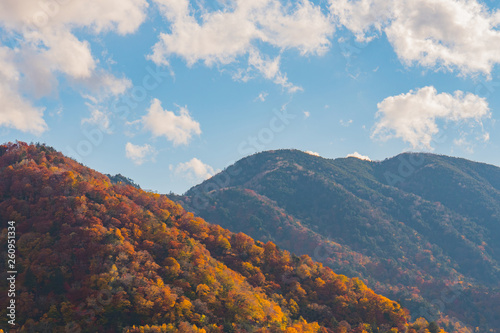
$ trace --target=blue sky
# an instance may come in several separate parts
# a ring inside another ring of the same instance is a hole
[[[500,140],[495,123],[500,110],[500,12],[494,1],[458,0],[359,0],[299,1],[261,0],[249,2],[244,0],[197,1],[181,0],[67,0],[27,1],[5,0],[0,6],[0,141],[44,142],[98,171],[130,177],[144,188],[164,193],[180,193],[247,155],[259,151],[284,148],[296,148],[330,158],[344,157],[354,153],[363,158],[382,160],[407,150],[435,152],[500,165]]]

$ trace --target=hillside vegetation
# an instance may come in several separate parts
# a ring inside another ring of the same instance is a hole
[[[17,270],[16,321],[21,332],[333,332],[432,332],[443,332],[436,324],[420,319],[409,325],[409,313],[397,303],[372,291],[359,279],[339,275],[306,255],[298,256],[281,250],[272,242],[255,241],[244,233],[235,233],[195,216],[164,196],[146,192],[122,182],[113,185],[109,178],[82,165],[43,145],[29,145],[19,142],[0,146],[0,219],[2,223],[1,243],[5,245],[7,237],[7,221],[16,221],[17,252],[16,265]],[[6,299],[1,297],[0,326],[7,330]],[[6,272],[6,255],[2,252],[0,271]],[[0,293],[6,295],[6,286],[2,285]]]
[[[498,287],[500,280],[500,168],[467,160],[430,154],[403,154],[377,163],[355,158],[327,159],[295,150],[279,150],[260,153],[243,159],[212,178],[188,191],[184,196],[172,196],[178,202],[210,222],[218,224],[234,232],[243,232],[260,241],[271,241],[297,255],[306,254],[330,267],[335,271],[351,277],[359,277],[377,292],[401,302],[415,316],[438,321],[450,331],[469,331],[464,326],[480,332],[500,332],[500,295]]]

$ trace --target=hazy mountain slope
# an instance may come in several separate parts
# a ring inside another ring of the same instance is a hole
[[[299,257],[278,249],[271,241],[265,244],[240,233],[236,234],[194,216],[164,196],[146,192],[124,183],[113,185],[108,177],[83,166],[48,147],[17,143],[0,146],[0,219],[2,223],[1,244],[7,241],[7,221],[15,221],[17,246],[16,320],[22,331],[77,332],[351,332],[438,332],[439,328],[433,323],[419,321],[411,325],[407,323],[408,313],[395,302],[376,294],[357,279],[349,279],[313,261],[307,256]],[[7,329],[6,298],[1,297],[0,326]],[[6,272],[7,255],[2,251],[0,270]],[[282,221],[296,228],[301,226],[285,216]],[[7,295],[6,285],[1,284],[0,294]]]
[[[308,254],[326,263],[339,272],[366,279],[371,287],[391,297],[398,298],[415,313],[425,314],[430,309],[437,309],[474,327],[497,330],[500,324],[497,314],[500,307],[497,288],[500,280],[498,213],[500,209],[499,182],[499,168],[466,160],[428,154],[404,154],[382,162],[371,162],[353,158],[330,160],[293,150],[282,150],[260,153],[241,160],[214,177],[188,191],[185,196],[177,199],[190,206],[193,211],[211,222],[220,224],[235,232],[242,231],[258,239],[271,239],[284,248],[299,254]],[[302,230],[289,225],[280,225],[269,211],[285,216]],[[289,236],[298,231],[300,235],[293,239]],[[256,196],[260,198],[261,205],[254,201]],[[453,294],[449,298],[442,293]]]

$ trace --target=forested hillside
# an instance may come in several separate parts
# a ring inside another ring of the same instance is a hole
[[[414,317],[423,316],[430,320],[437,320],[451,331],[467,331],[464,327],[481,332],[500,332],[500,293],[498,288],[500,280],[500,168],[467,160],[430,154],[403,154],[377,163],[355,158],[327,159],[295,150],[280,150],[260,153],[243,159],[212,178],[193,188],[184,195],[173,198],[195,213],[234,232],[244,232],[260,241],[271,241],[297,255],[307,254],[336,271],[351,277],[359,277],[377,292],[399,301],[413,313]]]
[[[146,192],[121,182],[114,186],[109,178],[82,165],[43,145],[28,145],[20,142],[0,146],[0,219],[2,223],[1,243],[6,245],[8,221],[15,221],[17,255],[16,328],[23,332],[295,332],[443,332],[434,324],[421,319],[412,324],[408,323],[409,313],[397,303],[375,293],[357,278],[349,279],[314,261],[308,255],[298,256],[281,250],[273,243],[256,241],[242,233],[235,233],[195,216],[164,196]],[[1,297],[0,326],[7,331],[6,298]],[[7,256],[3,250],[0,267],[3,275],[7,270]],[[2,284],[0,294],[7,295],[6,285]]]

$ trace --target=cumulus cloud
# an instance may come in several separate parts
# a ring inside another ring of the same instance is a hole
[[[35,0],[25,0],[21,1],[13,0],[3,0],[0,4],[0,18],[6,27],[10,29],[22,31],[28,29],[38,30],[43,29],[51,29],[55,27],[89,27],[96,33],[107,31],[115,31],[122,35],[134,32],[145,19],[145,9],[148,5],[145,0],[99,0],[77,1],[46,1],[42,2]]]
[[[306,151],[306,153],[310,155],[317,156],[319,157],[320,155],[318,153],[311,151]]]
[[[178,164],[175,170],[175,174],[184,178],[190,181],[202,181],[207,179],[211,177],[215,174],[215,170],[210,166],[203,163],[200,159],[194,158],[187,162]]]
[[[338,24],[344,26],[355,34],[358,41],[369,41],[378,36],[378,34],[386,24],[389,19],[393,16],[393,8],[395,5],[394,1],[380,0],[359,0],[355,1],[351,0],[330,0],[330,10],[332,14],[335,17]]]
[[[200,135],[201,133],[200,124],[193,119],[191,117],[187,108],[181,107],[178,115],[171,111],[165,110],[162,108],[161,103],[158,99],[154,99],[146,115],[141,118],[144,129],[149,130],[156,137],[163,136],[167,138],[167,140],[172,141],[175,146],[183,144],[184,145],[188,144],[193,135]]]
[[[43,118],[45,108],[36,107],[28,101],[24,99],[24,97],[4,83],[0,83],[0,103],[1,107],[0,112],[0,126],[4,126],[26,132],[32,133],[36,135],[40,135],[48,129],[47,125]]]
[[[356,158],[363,160],[371,161],[371,159],[367,156],[361,154],[357,152],[353,152],[355,153],[349,154],[345,157],[347,158],[351,157]]]
[[[423,0],[419,1],[407,0],[330,0],[331,12],[336,18],[339,25],[343,25],[357,36],[358,40],[369,41],[384,31],[401,61],[407,65],[418,64],[426,67],[441,68],[452,71],[456,70],[465,75],[480,73],[490,75],[494,65],[500,63],[500,10],[489,10],[485,4],[476,0]]]
[[[4,35],[4,40],[11,40],[9,47],[1,46],[3,53],[15,53],[15,57],[7,59],[0,54],[2,64],[8,61],[7,67],[15,74],[15,84],[8,84],[8,89],[2,86],[0,94],[13,96],[11,101],[3,104],[3,113],[8,116],[2,118],[1,125],[35,133],[40,133],[47,128],[43,118],[43,110],[34,108],[30,100],[53,94],[57,87],[60,75],[69,81],[84,84],[87,89],[96,88],[100,94],[113,95],[121,94],[129,84],[126,79],[120,79],[99,68],[99,61],[93,58],[89,41],[78,39],[72,32],[76,29],[85,29],[97,34],[103,32],[112,31],[122,35],[136,31],[145,18],[146,0],[105,0],[71,1],[5,0],[0,2],[0,27]]]
[[[125,149],[126,153],[126,157],[131,160],[137,165],[141,165],[149,160],[153,160],[155,155],[156,155],[156,151],[153,147],[148,144],[142,146],[131,144],[133,143],[127,142]]]
[[[201,17],[197,18],[189,0],[154,0],[171,25],[170,33],[161,33],[150,57],[156,64],[168,65],[170,56],[176,55],[182,58],[190,65],[202,60],[208,67],[216,64],[225,65],[236,61],[243,56],[248,56],[248,63],[265,77],[283,86],[292,92],[297,91],[298,87],[293,86],[279,70],[279,56],[273,59],[261,55],[258,46],[264,43],[280,50],[297,49],[302,55],[315,54],[320,55],[325,53],[331,44],[328,38],[335,30],[330,18],[322,12],[320,7],[307,0],[303,0],[294,5],[290,3],[284,5],[278,0],[260,0],[256,1],[234,0],[221,2],[223,10],[208,11],[204,8]]]
[[[14,64],[15,53],[9,48],[0,46],[0,126],[17,129],[24,132],[28,132],[40,135],[48,128],[43,118],[44,108],[38,108],[34,106],[21,95],[18,89],[20,77],[20,74]]]
[[[372,134],[372,138],[377,137],[383,140],[395,137],[410,143],[413,148],[425,148],[432,149],[431,142],[433,138],[439,131],[437,120],[443,120],[456,123],[463,122],[472,126],[476,124],[482,125],[482,120],[491,116],[490,110],[486,100],[474,94],[455,91],[453,95],[446,93],[438,94],[435,88],[430,86],[396,96],[388,97],[378,104],[377,121]]]

